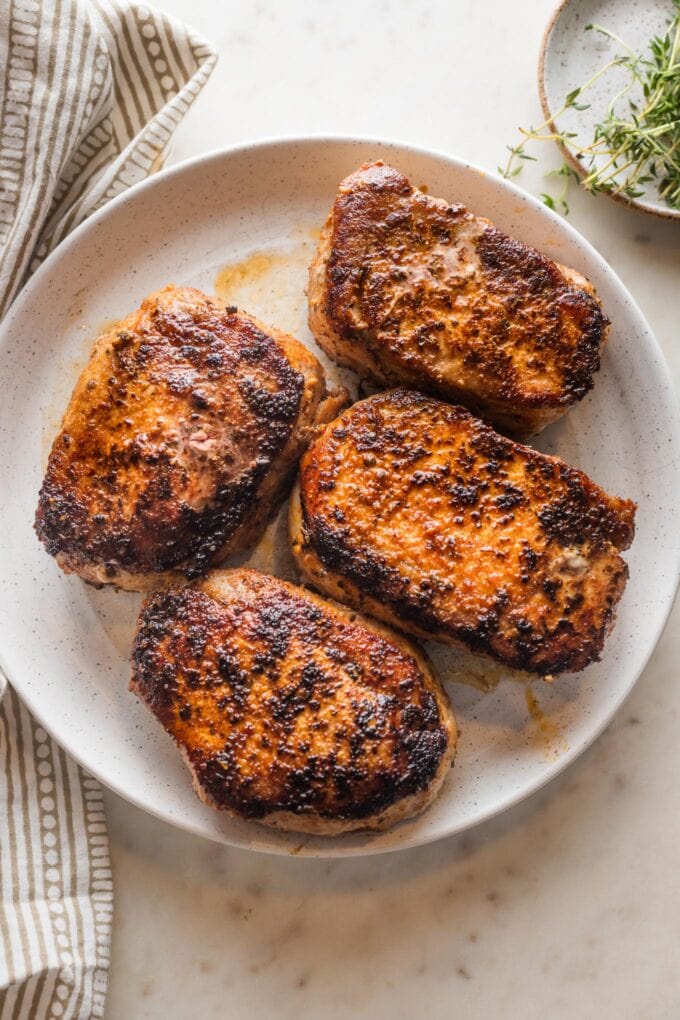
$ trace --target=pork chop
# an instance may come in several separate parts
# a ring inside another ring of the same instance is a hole
[[[142,607],[134,644],[132,689],[142,699],[179,746],[192,773],[197,794],[207,804],[239,816],[289,830],[332,835],[360,828],[383,829],[424,809],[437,794],[452,761],[457,735],[449,701],[423,653],[400,636],[304,589],[251,569],[212,572],[199,582],[152,593]]]
[[[341,183],[309,271],[309,326],[326,354],[377,385],[407,385],[465,406],[515,438],[528,438],[555,420],[591,389],[609,324],[587,279],[498,230],[489,220],[468,212],[464,206],[426,195],[393,168],[378,162],[364,165]]]
[[[509,667],[543,675],[580,670],[599,657],[629,572],[619,553],[633,541],[635,503],[606,494],[579,469],[501,436],[465,410],[412,391],[399,390],[376,395],[355,404],[326,428],[301,459],[299,491],[291,499],[290,519],[293,553],[304,578],[320,591],[417,635],[467,647]]]
[[[318,424],[330,420],[344,401],[344,394],[327,394],[324,372],[316,358],[295,339],[231,307],[227,308],[194,289],[169,286],[145,299],[139,309],[96,340],[90,360],[80,376],[50,454],[36,515],[37,535],[65,571],[77,573],[88,582],[142,590],[177,576],[196,576],[227,555],[253,544],[288,489],[297,461]]]

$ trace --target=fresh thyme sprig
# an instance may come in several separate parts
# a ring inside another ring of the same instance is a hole
[[[661,198],[672,208],[680,209],[680,0],[673,0],[675,11],[664,34],[653,37],[645,54],[637,54],[616,34],[601,25],[587,25],[586,30],[599,32],[615,41],[624,51],[601,68],[586,82],[568,93],[561,108],[537,128],[521,129],[522,139],[515,147],[508,146],[509,156],[506,165],[497,169],[506,178],[516,177],[523,169],[523,161],[536,159],[524,150],[529,141],[557,141],[583,165],[582,187],[593,193],[605,192],[631,199],[642,197],[646,184],[656,183]],[[582,98],[590,87],[615,67],[623,67],[630,73],[626,85],[611,98],[603,119],[595,126],[593,141],[585,146],[576,144],[576,132],[556,130],[555,125],[559,117],[570,108],[580,112],[590,107]],[[548,175],[563,177],[563,189],[557,197],[542,193],[544,203],[568,213],[567,194],[570,180],[579,176],[567,161]]]

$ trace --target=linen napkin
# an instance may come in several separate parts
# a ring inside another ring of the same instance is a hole
[[[174,19],[133,0],[0,0],[0,317],[24,281],[63,237],[103,203],[161,167],[174,131],[216,63],[216,53],[203,39]],[[113,890],[101,786],[74,764],[31,716],[10,688],[0,703],[0,1020],[33,1020],[102,1017],[104,1012],[113,904]],[[0,698],[6,682],[0,673]]]

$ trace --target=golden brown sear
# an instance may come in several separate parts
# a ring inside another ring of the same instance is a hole
[[[469,212],[461,205],[430,197],[411,185],[401,173],[381,162],[367,163],[341,183],[309,271],[309,326],[326,354],[377,384],[412,386],[469,408],[515,438],[528,438],[556,419],[591,389],[609,324],[588,280],[502,232],[489,221]]]
[[[584,474],[561,461],[501,436],[464,410],[412,391],[400,390],[375,395],[352,406],[325,429],[301,460],[299,493],[291,500],[291,538],[295,557],[303,576],[319,590],[416,634],[463,646],[508,666],[544,675],[582,669],[599,656],[627,577],[627,567],[618,552],[630,546],[634,532],[635,503],[608,495]]]
[[[75,389],[50,455],[36,516],[36,533],[66,572],[75,572],[89,582],[142,590],[171,575],[195,576],[230,553],[252,544],[285,494],[298,458],[319,423],[332,419],[345,397],[327,394],[323,369],[315,357],[293,338],[230,307],[226,308],[195,289],[169,286],[145,299],[138,310],[98,339]]]
[[[400,636],[304,589],[251,569],[212,572],[201,581],[152,593],[142,607],[133,649],[131,686],[175,740],[193,774],[196,792],[209,805],[280,828],[331,835],[359,828],[383,828],[422,810],[436,795],[454,755],[456,729],[449,702],[423,653]]]

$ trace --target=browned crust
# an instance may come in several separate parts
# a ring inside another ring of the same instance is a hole
[[[609,327],[591,285],[582,276],[501,232],[487,220],[472,215],[464,207],[426,196],[395,169],[378,162],[365,165],[342,182],[309,270],[309,325],[317,341],[330,357],[379,385],[407,384],[463,405],[520,439],[540,431],[590,390]]]
[[[144,590],[159,583],[197,575],[230,554],[252,545],[287,492],[299,457],[319,424],[332,419],[347,395],[327,393],[324,372],[316,358],[295,339],[193,289],[167,287],[144,300],[142,307],[97,340],[90,360],[77,383],[52,450],[40,494],[35,526],[39,537],[64,570],[95,584],[111,583],[124,588]]]
[[[599,656],[629,572],[618,551],[628,547],[634,535],[635,503],[610,496],[579,471],[561,461],[504,438],[465,411],[409,390],[380,394],[355,404],[328,427],[301,460],[300,485],[289,504],[292,551],[303,577],[317,589],[414,634],[465,647],[514,669],[545,675],[582,669]]]
[[[195,790],[205,803],[238,816],[296,831],[331,835],[360,828],[383,829],[424,809],[435,797],[453,760],[457,732],[449,701],[423,651],[394,632],[306,590],[253,570],[213,571],[201,582],[151,593],[141,609],[133,650],[131,687],[174,738],[193,774]]]

